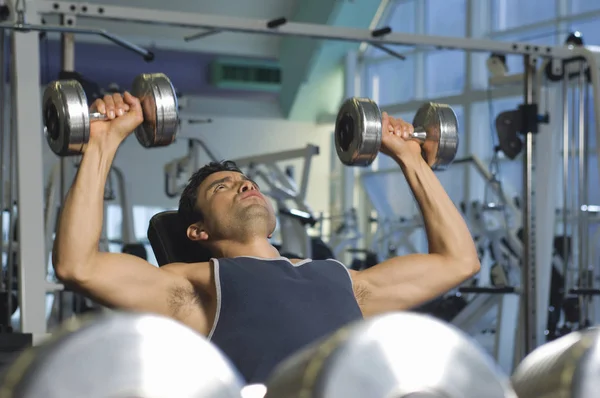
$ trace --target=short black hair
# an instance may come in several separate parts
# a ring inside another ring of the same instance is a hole
[[[223,160],[221,161],[214,161],[209,163],[201,168],[192,175],[180,198],[178,212],[180,218],[186,227],[200,221],[203,221],[204,217],[197,205],[198,193],[199,187],[203,181],[213,173],[224,171],[242,172],[235,162],[228,160]]]

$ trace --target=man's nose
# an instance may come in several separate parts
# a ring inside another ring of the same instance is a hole
[[[254,189],[254,185],[249,181],[243,181],[240,188],[240,192],[244,192],[249,190],[253,190]]]

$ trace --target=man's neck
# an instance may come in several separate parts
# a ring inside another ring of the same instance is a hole
[[[217,257],[228,258],[246,256],[265,258],[276,258],[280,257],[280,254],[276,248],[265,238],[257,239],[247,242],[223,241],[215,242],[214,245],[213,252],[219,256]]]

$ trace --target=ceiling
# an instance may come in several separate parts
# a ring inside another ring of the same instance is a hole
[[[130,23],[100,19],[79,17],[76,25],[101,28],[146,47],[155,47],[173,50],[196,51],[217,54],[227,54],[263,58],[278,58],[281,38],[273,35],[244,34],[227,32],[214,35],[197,40],[188,42],[184,41],[183,37],[199,32],[195,30],[165,26]],[[198,13],[257,19],[271,19],[281,17],[291,17],[299,0],[193,0],[172,0],[168,1],[154,0],[95,0],[91,1],[73,0],[73,2],[93,4],[112,5],[124,7],[136,7],[155,10],[159,13],[164,10],[191,13]],[[102,42],[106,39],[87,36],[81,38],[82,41],[93,42]],[[47,17],[46,23],[58,23],[57,17]]]

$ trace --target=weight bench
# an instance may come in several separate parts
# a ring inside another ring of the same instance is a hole
[[[190,263],[201,262],[208,262],[212,256],[209,251],[200,245],[189,240],[186,235],[186,227],[181,221],[177,211],[164,211],[153,216],[150,220],[147,235],[159,266],[176,262]]]

